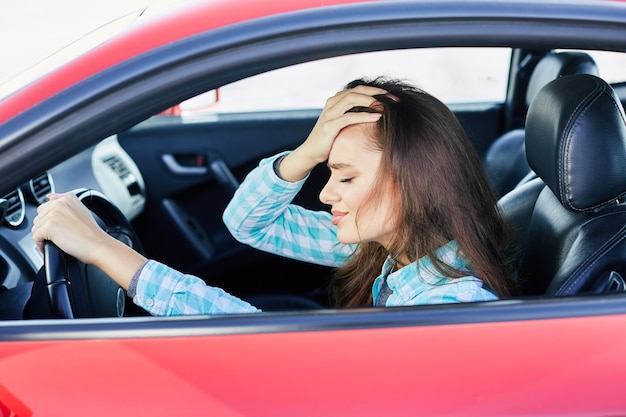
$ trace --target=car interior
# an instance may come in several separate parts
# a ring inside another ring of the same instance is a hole
[[[38,251],[30,236],[31,220],[48,193],[75,190],[89,206],[104,228],[148,256],[202,279],[267,311],[331,308],[328,285],[333,269],[294,261],[237,243],[222,224],[221,215],[238,184],[261,159],[298,145],[305,139],[319,115],[319,109],[197,115],[186,118],[177,111],[165,111],[109,137],[25,183],[0,199],[4,222],[0,232],[0,319],[15,319],[66,316],[62,311],[70,300],[50,299],[39,285],[45,256]],[[582,51],[566,51],[515,49],[511,55],[511,68],[505,102],[478,106],[451,106],[475,144],[498,198],[501,212],[518,232],[520,246],[514,254],[519,265],[520,297],[546,297],[624,291],[624,246],[626,209],[621,200],[626,193],[626,130],[623,106],[626,101],[626,83],[612,85],[603,80],[593,57]],[[106,278],[74,260],[68,261],[90,278],[71,298],[99,299],[103,291],[108,293],[103,309],[92,307],[96,300],[81,308],[72,301],[73,317],[132,316],[146,314],[127,300],[122,310],[109,307],[118,302],[116,287],[102,290]],[[317,210],[328,210],[317,197],[329,174],[324,166],[317,166],[293,203]],[[115,205],[103,209],[102,194]],[[52,247],[47,259],[56,257]],[[33,306],[44,304],[43,313]],[[122,216],[109,214],[117,209]]]
[[[525,129],[521,127],[508,131],[494,140],[488,149],[484,159],[485,168],[495,193],[499,198],[520,184],[534,177],[527,160],[525,153]],[[544,86],[549,82],[563,76],[577,74],[590,74],[598,76],[599,72],[597,65],[591,56],[583,52],[570,51],[566,52],[550,52],[539,59],[529,78],[526,90],[525,108],[526,112],[539,91]]]
[[[620,203],[626,191],[623,165],[626,160],[626,128],[623,108],[612,88],[600,78],[589,74],[578,74],[559,78],[548,84],[539,92],[529,108],[526,125],[526,152],[530,166],[538,178],[515,188],[503,197],[501,208],[505,218],[525,232],[519,272],[524,295],[556,296],[598,292],[624,292],[624,242],[626,207]],[[522,201],[523,209],[516,205],[516,201]]]

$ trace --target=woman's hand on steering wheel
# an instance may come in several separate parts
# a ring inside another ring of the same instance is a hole
[[[61,194],[50,194],[47,202],[38,207],[38,215],[33,219],[32,236],[37,246],[43,253],[45,241],[52,241],[64,252],[88,264],[92,264],[97,257],[98,250],[108,239],[112,239],[96,222],[90,211],[79,199],[73,191]]]

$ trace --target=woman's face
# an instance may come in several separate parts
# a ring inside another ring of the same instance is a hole
[[[358,124],[345,127],[335,140],[329,155],[328,163],[331,173],[330,179],[320,193],[320,201],[331,206],[332,222],[338,229],[338,238],[341,243],[348,244],[376,241],[387,248],[394,232],[398,213],[397,194],[393,192],[393,186],[390,178],[383,179],[380,198],[372,199],[371,192],[374,188],[381,159],[381,153],[369,146],[372,124]]]

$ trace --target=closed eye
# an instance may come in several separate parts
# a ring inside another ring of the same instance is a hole
[[[349,183],[353,180],[352,176],[351,178],[347,178],[343,179],[340,180],[340,183]]]

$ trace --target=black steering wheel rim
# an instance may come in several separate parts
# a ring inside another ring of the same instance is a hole
[[[58,318],[95,317],[121,317],[125,314],[126,292],[98,268],[83,263],[59,249],[54,243],[47,241],[44,245],[44,268],[52,316]],[[97,191],[83,188],[73,191],[79,199],[92,213],[99,224],[106,232],[139,252],[143,254],[143,249],[137,235],[125,215],[103,194]]]

